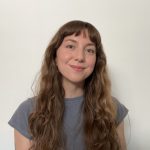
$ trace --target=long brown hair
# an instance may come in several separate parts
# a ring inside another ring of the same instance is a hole
[[[88,34],[91,41],[95,43],[96,49],[96,62],[94,70],[92,74],[85,80],[84,91],[84,137],[86,145],[86,150],[119,150],[119,144],[117,135],[116,131],[115,116],[115,107],[111,95],[111,88],[110,81],[108,76],[107,69],[106,57],[103,50],[101,39],[100,35],[98,31],[94,26],[89,23],[75,20],[67,23],[62,26],[55,35],[52,39],[47,48],[45,52],[45,55],[40,74],[39,89],[36,95],[36,108],[34,112],[29,116],[29,127],[32,138],[33,143],[31,149],[34,150],[56,150],[65,149],[65,140],[63,136],[63,130],[62,128],[64,111],[65,109],[64,105],[64,101],[65,93],[62,85],[61,76],[55,62],[57,50],[65,37],[74,34],[77,36],[83,31],[88,31]]]

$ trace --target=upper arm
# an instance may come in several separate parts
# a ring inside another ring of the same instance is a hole
[[[125,137],[124,132],[124,121],[123,121],[118,125],[117,129],[117,133],[119,138],[121,149],[122,150],[127,150]]]
[[[18,150],[28,150],[31,144],[30,143],[32,142],[30,142],[32,138],[29,132],[29,125],[28,120],[29,116],[33,110],[34,106],[35,106],[33,102],[33,99],[29,99],[27,100],[26,100],[20,104],[11,118],[8,123],[10,126],[14,128],[14,135],[15,149]]]
[[[21,134],[20,135],[20,131],[19,133],[16,129],[14,129],[14,133],[15,145],[15,150],[29,150],[29,149],[31,146],[31,141],[27,138]]]

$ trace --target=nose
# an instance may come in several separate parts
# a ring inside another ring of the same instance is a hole
[[[85,61],[85,57],[84,50],[80,49],[76,50],[75,56],[75,60],[80,62],[84,62]]]

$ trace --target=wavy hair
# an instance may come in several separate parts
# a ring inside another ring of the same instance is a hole
[[[30,114],[29,119],[29,126],[30,132],[32,136],[32,143],[31,150],[61,150],[65,149],[65,140],[63,136],[63,117],[65,108],[64,105],[64,100],[65,94],[62,84],[62,77],[55,63],[56,55],[57,50],[66,36],[73,35],[78,36],[83,32],[87,31],[90,39],[96,46],[96,62],[95,67],[91,75],[85,80],[84,87],[84,110],[83,114],[84,118],[84,137],[87,150],[119,150],[119,143],[116,128],[115,118],[116,112],[115,106],[112,100],[111,93],[111,86],[107,71],[107,66],[105,53],[104,53],[100,35],[98,31],[94,26],[89,23],[81,21],[75,20],[76,21],[71,21],[63,25],[54,36],[48,46],[45,52],[43,63],[41,69],[39,83],[39,88],[36,94],[36,107],[35,111]]]

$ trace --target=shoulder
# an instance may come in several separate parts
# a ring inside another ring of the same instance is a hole
[[[116,97],[112,97],[112,99],[115,105],[116,109],[116,120],[117,126],[121,123],[128,113],[128,110],[125,105],[122,104]]]
[[[29,98],[20,103],[14,114],[19,113],[21,115],[22,114],[23,116],[23,114],[27,116],[35,109],[36,100],[35,97],[30,97],[32,98]]]
[[[25,111],[29,111],[29,112],[33,110],[35,107],[36,101],[35,97],[30,97],[32,98],[29,98],[21,103],[18,107],[19,110]]]
[[[33,98],[29,98],[21,103],[16,110],[9,121],[8,124],[18,131],[24,136],[30,139],[31,139],[31,137],[28,131],[28,118],[30,114],[34,111],[35,107],[36,101],[35,97],[31,97]]]

